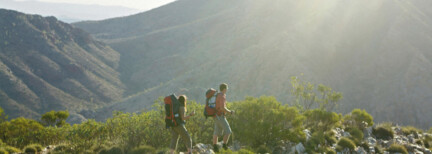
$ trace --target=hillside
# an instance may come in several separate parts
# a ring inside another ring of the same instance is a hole
[[[316,83],[323,83],[344,94],[339,111],[345,113],[354,108],[364,108],[375,117],[377,121],[389,121],[426,128],[431,127],[432,105],[432,54],[431,50],[432,26],[432,12],[429,8],[432,2],[419,0],[410,1],[406,0],[348,1],[341,0],[319,1],[276,0],[271,2],[263,0],[252,1],[242,0],[234,1],[222,0],[216,1],[182,0],[153,10],[131,16],[100,21],[74,23],[97,38],[104,41],[121,54],[119,69],[121,79],[129,89],[126,93],[133,96],[112,106],[99,110],[100,113],[109,113],[113,110],[120,110],[132,112],[147,107],[160,96],[174,92],[187,94],[192,99],[203,101],[203,94],[206,88],[215,87],[222,82],[226,82],[230,85],[229,100],[239,100],[247,96],[274,95],[280,102],[289,103],[290,77],[304,74],[304,79]],[[110,115],[97,114],[106,117]]]
[[[22,116],[29,118],[37,118],[41,114],[51,110],[63,110],[67,109],[72,112],[72,116],[80,117],[74,113],[83,109],[94,108],[105,105],[114,100],[121,98],[125,87],[119,79],[119,74],[116,70],[119,60],[119,53],[112,49],[104,43],[94,40],[89,34],[68,24],[62,22],[53,17],[44,17],[37,15],[29,15],[10,10],[0,9],[0,26],[1,30],[0,39],[0,105],[11,118]]]

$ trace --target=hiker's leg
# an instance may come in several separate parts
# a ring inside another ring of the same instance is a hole
[[[214,124],[215,122],[214,126],[213,141],[214,146],[216,143],[217,145],[218,139],[218,135],[219,137],[222,133],[222,129],[219,121],[218,118],[214,118]]]
[[[221,117],[221,120],[223,131],[224,136],[223,141],[224,144],[227,144],[229,140],[230,135],[232,132],[232,131],[228,122],[224,116],[222,119]]]
[[[178,131],[184,142],[186,147],[187,147],[188,151],[188,153],[192,152],[192,140],[187,130],[183,124],[182,126],[180,126],[178,127]]]
[[[213,135],[213,144],[217,144],[218,138],[218,136],[217,135]]]
[[[172,154],[174,154],[180,135],[174,130],[175,127],[172,128],[170,128],[171,133],[171,137],[170,152]]]

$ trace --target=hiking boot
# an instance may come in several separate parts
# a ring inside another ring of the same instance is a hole
[[[228,149],[227,144],[223,144],[223,149],[226,150]]]
[[[217,144],[214,144],[213,146],[213,150],[215,153],[219,152],[219,148],[218,148]]]

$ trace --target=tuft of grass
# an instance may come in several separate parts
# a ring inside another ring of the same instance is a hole
[[[11,146],[7,146],[3,148],[9,153],[21,153],[21,150],[17,148]]]
[[[33,147],[38,151],[36,152],[41,152],[43,148],[40,144],[30,144],[26,146],[29,147]]]
[[[380,126],[381,127],[376,127],[378,128],[373,129],[373,135],[375,135],[377,139],[379,139],[388,140],[393,139],[394,135],[394,133],[392,129],[388,127],[384,127]]]
[[[237,154],[253,154],[255,153],[251,151],[246,149],[239,149],[241,150],[237,151]]]
[[[139,147],[133,149],[133,150],[128,153],[129,154],[134,154],[149,153],[155,153],[156,151],[156,149],[150,146],[144,145]]]
[[[406,127],[402,127],[402,131],[404,135],[407,135],[419,133],[423,133],[423,130],[416,128],[412,126],[404,126]]]
[[[353,151],[354,150],[356,146],[355,144],[351,139],[347,138],[344,138],[340,139],[338,143],[336,144],[342,148],[342,150],[347,148],[351,151]]]
[[[388,152],[393,153],[397,153],[408,154],[408,152],[406,148],[404,146],[396,144],[394,144],[390,146],[387,150]]]
[[[37,149],[36,148],[31,146],[26,146],[28,147],[25,147],[23,151],[26,153],[37,153]]]
[[[98,153],[101,154],[124,154],[123,149],[119,147],[115,146],[112,147],[108,149],[103,149]]]

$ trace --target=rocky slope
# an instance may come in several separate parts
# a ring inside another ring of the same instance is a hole
[[[62,22],[53,17],[44,17],[37,15],[29,15],[10,10],[0,9],[0,105],[11,118],[22,116],[29,118],[37,118],[41,114],[51,110],[63,110],[67,109],[72,112],[71,117],[78,116],[74,113],[83,109],[93,108],[105,105],[114,100],[121,98],[125,87],[119,79],[119,74],[116,70],[119,60],[119,53],[109,47],[105,44],[95,40],[87,33],[68,24]]]

